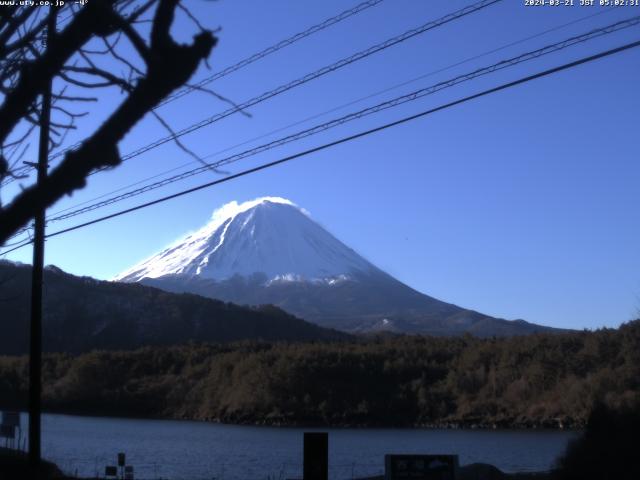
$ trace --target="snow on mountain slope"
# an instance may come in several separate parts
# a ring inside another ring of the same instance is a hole
[[[312,220],[306,212],[288,200],[277,197],[264,197],[243,203],[232,202],[215,211],[209,224],[166,249],[117,276],[114,280],[131,282],[162,277],[168,275],[177,275],[222,281],[237,275],[249,276],[255,273],[264,273],[270,281],[317,280],[338,281],[354,273],[367,273],[378,269],[345,245]]]
[[[546,331],[546,327],[498,319],[436,299],[413,289],[377,268],[334,237],[310,218],[309,214],[288,200],[277,197],[265,197],[240,204],[232,202],[215,211],[210,223],[155,255],[119,275],[115,280],[140,283],[176,293],[187,292],[243,305],[275,305],[292,314],[319,325],[349,332],[388,330],[400,332],[448,335],[468,332],[482,336],[524,334],[536,331]]]

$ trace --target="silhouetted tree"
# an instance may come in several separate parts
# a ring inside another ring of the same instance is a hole
[[[39,49],[50,15],[58,13],[45,8],[19,5],[0,7],[0,93],[2,100],[0,107],[0,186],[23,176],[26,168],[18,164],[28,147],[28,138],[40,123],[41,95],[49,83],[55,79],[54,86],[50,146],[59,147],[66,131],[76,127],[76,121],[87,113],[74,111],[73,104],[98,100],[86,91],[117,87],[125,94],[123,100],[100,125],[73,149],[69,149],[41,186],[34,185],[25,189],[3,208],[0,204],[0,245],[25,226],[38,210],[83,187],[89,174],[99,169],[116,167],[122,162],[117,145],[134,125],[155,107],[173,91],[185,84],[202,62],[206,60],[217,41],[212,32],[203,28],[191,13],[177,0],[92,0],[81,7],[71,2],[59,12],[65,22],[49,44]],[[178,44],[169,33],[178,8],[192,20],[199,30],[190,44]],[[165,128],[171,128],[159,117]]]
[[[581,437],[571,443],[564,456],[560,459],[556,476],[560,480],[580,480],[584,479],[615,480],[634,480],[640,478],[640,463],[637,456],[637,437],[640,430],[640,411],[637,403],[614,409],[601,403],[596,405],[590,415],[585,432]]]

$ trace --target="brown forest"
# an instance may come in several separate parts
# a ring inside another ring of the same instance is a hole
[[[637,405],[640,398],[640,320],[612,329],[556,335],[544,334],[498,339],[480,339],[469,336],[449,338],[407,336],[370,338],[345,342],[277,343],[244,342],[228,345],[196,344],[168,347],[149,347],[127,352],[97,351],[83,355],[51,354],[44,358],[44,404],[47,411],[85,414],[194,419],[235,423],[282,425],[436,426],[582,428],[596,403],[615,408]],[[24,357],[0,357],[0,408],[20,408],[26,406],[28,358]]]

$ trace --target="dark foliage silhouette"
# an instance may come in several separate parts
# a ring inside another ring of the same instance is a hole
[[[408,336],[364,339],[329,343],[271,343],[247,342],[223,345],[192,344],[168,347],[150,347],[128,352],[94,352],[81,355],[55,354],[44,356],[44,406],[52,411],[98,414],[183,418],[242,423],[269,424],[424,426],[531,427],[584,427],[594,404],[600,402],[614,408],[640,400],[640,320],[612,329],[556,335],[546,334],[497,339],[481,339],[469,336],[450,338]],[[25,405],[27,361],[24,357],[0,357],[0,407]]]
[[[72,149],[68,149],[43,183],[25,188],[6,206],[0,206],[0,246],[26,225],[35,213],[85,185],[87,176],[98,169],[113,168],[122,163],[117,144],[148,113],[156,114],[153,109],[172,92],[186,83],[202,62],[206,60],[216,43],[214,35],[195,22],[199,31],[190,44],[179,44],[172,37],[170,31],[177,9],[184,9],[179,0],[150,0],[142,1],[120,0],[93,0],[82,6],[72,3],[59,13],[69,19],[53,36],[53,40],[39,48],[50,15],[58,14],[53,10],[16,5],[0,7],[0,92],[2,96],[0,107],[0,186],[11,180],[25,178],[25,166],[20,164],[32,132],[40,125],[41,95],[54,79],[50,148],[60,147],[67,131],[76,127],[77,121],[88,112],[78,112],[74,105],[99,101],[93,92],[100,89],[115,88],[123,93],[121,102],[102,123]],[[125,42],[128,46],[124,55],[121,46]],[[157,117],[166,128],[171,129],[161,118]]]
[[[637,438],[640,431],[640,404],[636,401],[614,407],[601,402],[595,406],[589,418],[585,432],[580,438],[571,443],[565,454],[558,462],[558,470],[555,475],[558,480],[581,480],[585,479],[610,480],[635,480],[640,478],[640,462],[637,455]]]

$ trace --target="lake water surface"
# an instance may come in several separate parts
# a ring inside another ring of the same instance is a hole
[[[388,453],[455,453],[459,455],[461,465],[477,462],[490,463],[507,472],[548,470],[576,433],[560,431],[465,430],[371,429],[313,429],[236,426],[187,421],[149,420],[85,417],[48,414],[43,416],[43,455],[56,463],[68,473],[83,476],[103,475],[105,465],[115,465],[117,452],[127,452],[127,462],[134,466],[137,479],[198,479],[252,480],[301,478],[303,431],[328,431],[330,472],[331,479],[347,479],[382,473],[384,469],[384,455]],[[22,419],[25,432],[27,419],[24,414]]]

